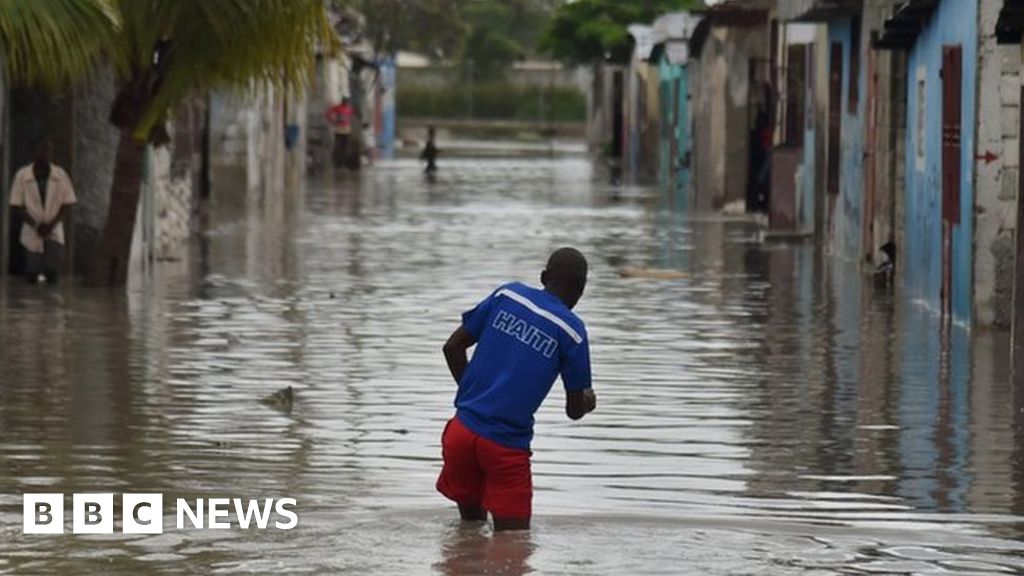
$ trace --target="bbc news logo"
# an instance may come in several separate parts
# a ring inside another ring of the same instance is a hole
[[[298,516],[294,509],[297,503],[293,498],[269,499],[214,498],[199,498],[192,502],[178,497],[176,501],[176,528],[215,529],[248,528],[289,530],[298,526]],[[158,493],[126,493],[121,495],[121,531],[126,534],[162,534],[164,530],[163,495]],[[65,531],[64,493],[25,493],[23,497],[23,534],[61,534]],[[114,534],[114,493],[82,494],[75,493],[72,498],[72,533],[77,534]]]

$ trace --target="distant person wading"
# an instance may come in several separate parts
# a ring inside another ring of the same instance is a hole
[[[26,252],[25,278],[31,283],[37,283],[42,276],[50,283],[56,283],[63,263],[65,238],[64,227],[71,206],[77,202],[70,178],[64,170],[52,163],[53,147],[51,142],[44,141],[37,145],[33,163],[23,167],[15,174],[10,195],[10,205],[21,217],[22,225],[19,239]]]
[[[435,142],[436,132],[434,126],[428,127],[428,134],[427,141],[420,155],[421,160],[426,162],[425,173],[429,175],[435,174],[437,170],[436,160],[439,152]]]
[[[335,168],[345,167],[349,154],[349,147],[351,142],[352,124],[354,113],[349,98],[345,97],[340,104],[330,108],[327,113],[327,119],[332,128],[334,136],[333,161]]]

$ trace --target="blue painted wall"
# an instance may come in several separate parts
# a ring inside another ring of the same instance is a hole
[[[942,149],[941,125],[942,117],[942,81],[940,75],[943,45],[960,44],[963,50],[961,185],[961,220],[953,235],[953,316],[956,321],[966,323],[971,322],[973,178],[973,161],[976,129],[977,35],[978,3],[959,0],[942,0],[916,41],[908,60],[908,117],[906,148],[906,264],[904,270],[905,287],[913,297],[938,311],[941,307],[942,255],[941,187]],[[922,67],[925,72],[925,105],[924,162],[919,167],[917,159],[918,71]]]
[[[677,205],[687,205],[690,199],[689,191],[690,169],[683,161],[691,149],[691,129],[688,66],[672,65],[663,53],[659,60],[659,72],[661,119],[660,159],[659,168],[659,184],[674,195]],[[677,88],[679,92],[678,109],[673,110],[676,104],[673,94]],[[672,141],[676,142],[676,158],[672,158]],[[676,127],[672,127],[672,114],[677,118]]]
[[[850,19],[841,19],[828,22],[829,52],[833,43],[840,43],[843,48],[841,155],[840,178],[840,193],[835,206],[832,241],[833,248],[838,255],[851,259],[859,259],[862,230],[863,193],[864,122],[866,105],[866,71],[867,65],[862,44],[858,78],[859,96],[856,109],[851,113],[849,105],[852,38],[852,25]]]
[[[379,123],[376,127],[376,144],[380,158],[394,158],[396,133],[396,63],[394,57],[387,57],[377,61],[380,87],[383,92],[380,100]]]

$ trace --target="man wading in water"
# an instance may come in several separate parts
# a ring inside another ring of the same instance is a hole
[[[488,511],[493,516],[495,530],[529,529],[531,513],[532,489],[530,462],[534,415],[560,374],[566,390],[566,415],[576,421],[596,408],[596,397],[592,390],[589,345],[584,323],[571,311],[585,290],[588,263],[580,252],[569,247],[554,251],[541,275],[543,291],[515,282],[500,287],[476,307],[462,315],[462,325],[450,336],[443,349],[449,368],[459,387],[455,396],[456,415],[447,424],[442,436],[443,468],[436,484],[438,491],[458,504],[463,521],[486,521]],[[467,361],[467,350],[476,345],[472,361]]]
[[[26,252],[26,278],[29,283],[36,283],[41,275],[51,284],[57,282],[63,261],[65,239],[64,224],[71,207],[77,200],[69,177],[65,171],[52,163],[53,145],[48,139],[37,144],[33,163],[23,167],[15,175],[9,201],[10,206],[20,212],[22,223],[19,239]]]

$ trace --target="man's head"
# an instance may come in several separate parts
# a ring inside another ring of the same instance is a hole
[[[561,299],[570,309],[574,307],[582,295],[586,285],[588,266],[586,259],[579,251],[573,248],[566,247],[559,249],[552,253],[548,260],[545,270],[541,273],[541,281],[547,291]]]
[[[45,166],[52,163],[53,153],[53,145],[51,140],[43,138],[37,141],[34,150],[34,155],[33,159],[35,164],[39,166]]]

